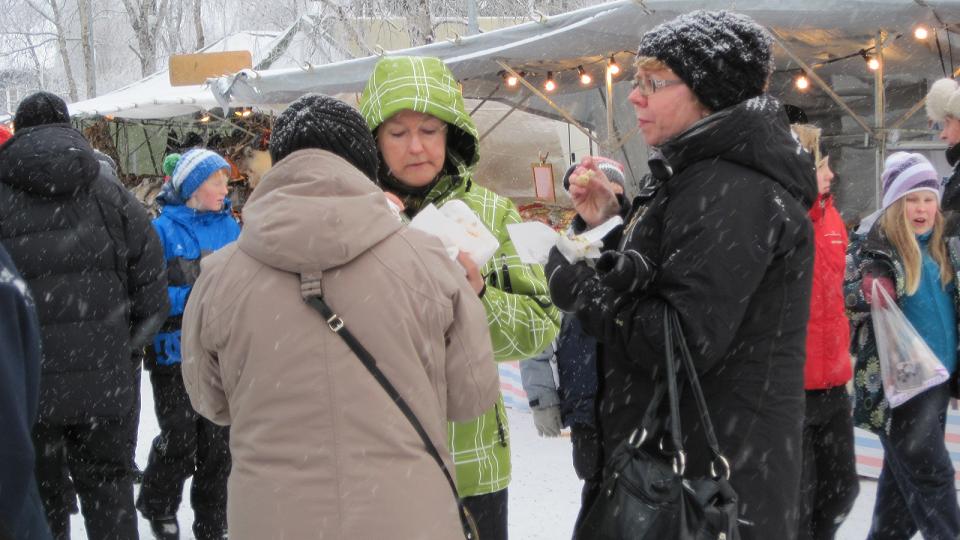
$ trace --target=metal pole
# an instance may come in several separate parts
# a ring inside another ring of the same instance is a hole
[[[885,148],[887,135],[885,129],[885,106],[884,73],[885,64],[883,53],[884,32],[880,29],[877,33],[875,41],[875,54],[880,66],[875,72],[875,138],[877,146],[875,160],[875,207],[880,208],[882,190],[881,177],[885,155]]]
[[[812,68],[789,49],[785,44],[782,37],[775,29],[767,27],[776,42],[787,54],[793,61],[800,65],[804,72],[846,112],[850,116],[870,135],[874,135],[873,130],[867,125],[866,121],[850,108],[843,100]]]
[[[477,7],[476,0],[466,0],[467,8],[467,35],[475,35],[479,33]]]
[[[605,83],[607,99],[606,102],[606,118],[607,130],[606,145],[611,156],[612,155],[615,143],[614,134],[614,121],[613,114],[614,110],[612,73],[611,73],[610,69],[605,69]]]
[[[530,99],[534,95],[528,93],[519,101],[513,104],[509,110],[483,133],[479,138],[480,143],[495,129],[515,111]]]

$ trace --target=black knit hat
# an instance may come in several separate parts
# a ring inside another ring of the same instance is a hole
[[[270,138],[269,151],[274,164],[278,162],[294,151],[309,148],[327,150],[347,160],[375,182],[379,163],[375,140],[364,119],[357,110],[341,100],[321,94],[307,94],[293,102],[277,118]]]
[[[752,19],[744,15],[723,11],[708,11],[698,10],[675,18],[648,31],[641,39],[637,56],[652,57],[665,63],[693,92],[702,104],[712,111],[718,111],[762,94],[773,68],[772,37]]]
[[[16,129],[48,124],[69,123],[69,114],[67,106],[63,99],[49,92],[40,91],[30,95],[23,99],[17,109],[14,121]]]

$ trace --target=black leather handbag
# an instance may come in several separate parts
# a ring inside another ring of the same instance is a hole
[[[668,307],[665,311],[665,379],[657,385],[639,428],[616,448],[605,465],[603,488],[589,509],[575,535],[577,540],[739,540],[737,496],[729,482],[730,466],[720,450],[694,365],[675,311]],[[709,474],[703,476],[687,475],[681,433],[677,373],[681,366],[685,372],[688,384],[696,401],[711,457]],[[654,429],[655,418],[665,394],[668,400],[669,412],[664,433],[656,444],[648,436]],[[680,367],[676,361],[677,352],[680,357]]]

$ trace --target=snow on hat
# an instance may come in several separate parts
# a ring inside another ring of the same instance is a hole
[[[17,129],[48,124],[69,123],[69,112],[66,104],[60,97],[48,92],[41,91],[30,95],[23,99],[17,109],[14,122]]]
[[[918,153],[896,152],[887,157],[882,175],[883,193],[882,208],[885,209],[898,200],[910,193],[926,190],[936,193],[939,199],[942,195],[942,188],[939,175],[927,158]]]
[[[270,138],[269,149],[273,162],[277,163],[295,150],[311,148],[326,150],[338,155],[349,162],[372,180],[376,181],[379,162],[375,140],[364,119],[357,110],[341,100],[321,94],[307,94],[293,102],[277,118]]]
[[[182,200],[186,201],[208,178],[212,174],[221,169],[225,169],[229,171],[230,167],[223,157],[209,150],[203,149],[192,149],[182,154],[172,173],[170,183]]]
[[[960,119],[960,83],[950,78],[941,78],[932,85],[926,97],[926,110],[929,118],[940,123],[948,116]]]
[[[608,180],[617,184],[622,188],[625,188],[625,178],[622,164],[612,159],[603,157],[593,157],[594,161],[600,171],[604,173]],[[576,162],[571,165],[564,174],[562,181],[563,188],[569,191],[570,177],[573,172],[581,163]]]
[[[763,94],[773,68],[772,37],[750,17],[726,11],[710,11],[698,10],[675,18],[655,27],[642,36],[637,56],[655,58],[666,64],[693,92],[702,104],[712,111],[718,111]]]

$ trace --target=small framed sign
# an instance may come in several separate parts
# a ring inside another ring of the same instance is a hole
[[[535,197],[538,199],[555,202],[556,198],[555,193],[555,184],[552,164],[546,162],[544,156],[540,162],[532,164],[533,180]]]

